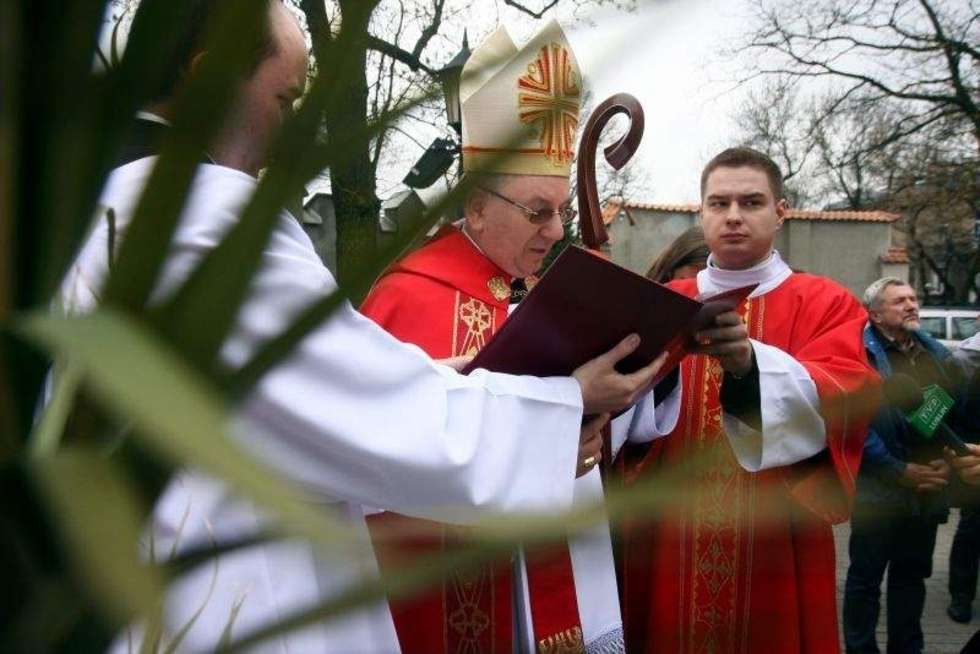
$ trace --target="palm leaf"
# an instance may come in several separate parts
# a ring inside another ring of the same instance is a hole
[[[144,510],[134,504],[134,494],[119,467],[93,450],[78,448],[64,448],[59,452],[32,465],[31,472],[47,505],[55,518],[65,542],[63,550],[90,591],[96,596],[99,605],[118,626],[151,609],[163,594],[163,579],[155,569],[139,560],[137,547]],[[92,515],[100,515],[100,520],[91,520]]]
[[[216,389],[184,363],[179,355],[130,318],[108,308],[76,318],[58,318],[43,314],[35,314],[22,319],[20,328],[25,334],[67,357],[86,375],[93,395],[123,423],[132,425],[134,434],[156,456],[176,466],[192,466],[206,470],[229,483],[247,496],[272,510],[285,530],[308,539],[329,550],[350,546],[354,537],[346,526],[328,514],[318,510],[296,490],[242,452],[228,435],[228,420],[223,399]]]
[[[31,437],[30,446],[31,457],[40,458],[51,455],[57,450],[81,380],[80,372],[75,368],[63,363],[55,366],[53,372],[54,386],[50,400],[41,413]]]

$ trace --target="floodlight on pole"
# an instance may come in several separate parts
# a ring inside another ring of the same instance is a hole
[[[461,50],[445,66],[437,72],[437,77],[442,88],[445,102],[447,121],[456,133],[459,140],[454,142],[451,138],[436,138],[411,169],[403,180],[404,185],[417,189],[429,187],[450,168],[457,155],[461,155],[461,109],[459,93],[462,70],[471,53],[468,43],[468,37],[465,29]]]

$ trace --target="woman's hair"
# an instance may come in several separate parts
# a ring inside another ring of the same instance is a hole
[[[678,236],[655,260],[646,275],[650,279],[657,282],[664,283],[672,279],[674,271],[683,266],[696,263],[703,264],[707,261],[709,251],[705,241],[703,229],[697,225],[690,228]]]

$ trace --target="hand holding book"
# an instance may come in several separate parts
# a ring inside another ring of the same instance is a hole
[[[752,370],[753,358],[753,351],[748,339],[748,329],[741,317],[736,311],[730,310],[715,316],[714,324],[695,333],[696,347],[688,349],[691,353],[704,354],[717,358],[723,369],[739,379],[748,374]]]

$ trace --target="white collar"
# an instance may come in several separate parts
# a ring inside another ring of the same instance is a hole
[[[709,255],[706,268],[699,272],[697,276],[697,282],[699,293],[703,295],[710,295],[753,284],[758,284],[757,288],[751,293],[750,297],[757,297],[774,289],[793,273],[776,250],[772,250],[768,258],[752,267],[744,270],[728,270],[720,268],[714,263],[714,255]]]
[[[172,126],[168,120],[154,113],[144,110],[136,111],[136,118],[151,122],[153,122],[164,125],[168,127]]]
[[[468,232],[467,225],[465,221],[460,221],[460,226],[459,228],[462,233],[470,242],[479,253],[486,257],[486,254],[473,238],[471,234]]]

